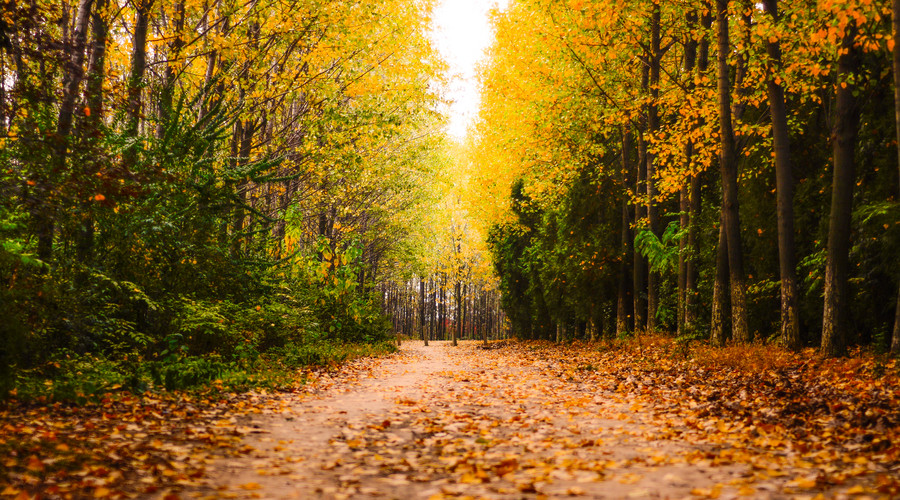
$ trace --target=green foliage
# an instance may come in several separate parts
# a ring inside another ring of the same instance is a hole
[[[523,337],[550,339],[555,338],[558,324],[570,337],[579,335],[590,321],[599,326],[604,312],[609,310],[614,300],[615,281],[619,257],[616,252],[619,232],[617,215],[619,208],[617,200],[595,196],[598,190],[611,184],[612,180],[602,174],[600,169],[583,168],[577,179],[561,197],[561,203],[554,209],[540,210],[527,193],[525,181],[520,179],[513,186],[510,197],[517,222],[497,225],[491,229],[488,240],[502,293],[502,304],[513,325],[513,332]]]
[[[225,158],[219,153],[234,124],[234,115],[213,104],[202,118],[189,111],[200,101],[178,100],[160,135],[133,138],[112,128],[94,141],[75,142],[67,161],[91,175],[64,179],[52,207],[55,239],[53,259],[45,263],[35,257],[33,201],[18,187],[35,174],[21,161],[27,152],[20,149],[0,151],[0,192],[12,194],[0,200],[0,311],[0,395],[16,389],[19,394],[76,401],[117,388],[132,390],[182,390],[206,386],[218,381],[240,387],[274,383],[285,384],[296,367],[337,363],[356,354],[343,343],[377,343],[388,338],[389,326],[370,290],[359,283],[364,259],[358,241],[337,248],[327,240],[290,260],[276,258],[258,229],[233,230],[235,219],[252,219],[262,227],[276,222],[257,212],[240,191],[247,182],[263,182],[279,161],[275,156],[256,160]],[[135,152],[133,165],[122,164],[129,151]],[[260,376],[264,368],[280,375]]]
[[[646,228],[639,230],[635,236],[635,246],[644,257],[648,259],[651,271],[661,273],[672,273],[676,271],[679,254],[679,243],[687,234],[687,229],[682,229],[677,221],[671,221],[659,238],[650,230]]]

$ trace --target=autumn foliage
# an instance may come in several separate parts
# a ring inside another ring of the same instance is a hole
[[[391,261],[401,259],[415,243],[409,229],[417,224],[413,214],[431,211],[440,118],[434,113],[441,68],[427,37],[428,2],[235,2],[82,0],[77,2],[5,2],[0,23],[0,277],[0,390],[41,386],[18,380],[53,379],[89,369],[95,382],[70,391],[73,397],[118,384],[137,390],[187,387],[211,381],[240,366],[250,368],[260,356],[319,363],[343,342],[379,342],[390,334],[375,287],[392,276]]]
[[[894,117],[884,112],[893,102],[891,9],[878,2],[677,2],[596,0],[559,2],[521,0],[494,14],[496,40],[482,69],[482,107],[470,139],[471,177],[479,196],[471,198],[479,216],[493,225],[490,236],[507,312],[518,335],[534,338],[615,336],[637,331],[671,331],[683,337],[712,339],[713,343],[775,341],[789,347],[820,346],[824,355],[843,355],[854,344],[888,350],[897,309],[898,179]]]

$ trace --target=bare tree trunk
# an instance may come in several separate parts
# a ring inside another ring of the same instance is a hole
[[[799,328],[799,317],[797,307],[796,263],[794,237],[793,192],[793,184],[789,132],[783,87],[776,80],[775,75],[782,68],[780,43],[776,40],[766,43],[769,62],[767,87],[774,145],[776,177],[779,263],[781,286],[781,342],[790,349],[797,350],[802,346]],[[778,0],[763,0],[764,7],[776,23],[779,19]]]
[[[744,277],[738,201],[736,144],[734,139],[731,104],[731,90],[727,57],[730,51],[727,0],[717,0],[718,54],[718,92],[720,127],[720,172],[724,196],[722,208],[728,256],[733,338],[739,342],[749,342],[751,338],[747,322],[745,277]]]
[[[659,87],[662,53],[660,43],[661,6],[659,2],[653,2],[651,14],[651,39],[649,59],[649,85],[650,101],[647,107],[647,117],[649,137],[653,137],[660,131],[660,121],[658,109],[659,93]],[[650,231],[659,238],[661,234],[659,208],[656,201],[658,191],[655,179],[655,154],[648,149],[646,153],[646,177],[647,211]],[[658,272],[650,271],[648,275],[647,296],[647,330],[656,331],[658,327],[657,315],[659,306],[659,298],[661,282],[661,277]]]
[[[441,340],[446,340],[446,314],[447,310],[446,303],[446,292],[445,288],[446,278],[442,274],[439,286],[440,295],[438,325],[440,332],[440,336]]]
[[[60,104],[57,127],[58,145],[58,152],[62,152],[63,160],[66,153],[67,142],[72,128],[76,100],[80,97],[78,90],[84,75],[84,70],[83,66],[85,55],[86,40],[88,24],[90,20],[93,0],[81,0],[78,11],[69,58],[69,67],[65,74],[63,82],[63,95]]]
[[[146,68],[146,49],[149,20],[149,13],[152,6],[153,0],[137,0],[135,5],[137,10],[132,40],[132,50],[131,69],[127,84],[127,99],[126,106],[127,122],[125,128],[125,136],[134,139],[138,136],[142,114],[141,95],[144,84],[144,75]],[[126,169],[130,168],[136,164],[138,147],[136,142],[127,148],[123,158]]]
[[[712,303],[712,311],[710,329],[710,333],[711,341],[713,345],[721,346],[725,344],[727,338],[726,331],[726,306],[727,296],[726,291],[729,287],[728,257],[727,250],[727,238],[726,238],[722,214],[720,214],[719,231],[716,262],[716,274],[714,284]]]
[[[185,0],[179,0],[175,5],[175,14],[173,30],[175,38],[169,45],[169,53],[162,84],[159,94],[159,120],[156,132],[158,138],[162,138],[171,116],[174,95],[174,91],[177,75],[176,70],[182,49],[185,43],[182,37],[183,35],[185,19]]]
[[[855,22],[851,22],[843,38],[841,46],[842,54],[838,59],[837,76],[838,82],[836,100],[834,127],[832,133],[834,170],[832,184],[832,198],[829,225],[825,279],[823,325],[821,352],[825,357],[845,356],[848,342],[849,300],[849,259],[852,201],[855,173],[854,154],[859,128],[860,108],[854,93],[858,89],[852,77],[856,73],[858,64],[858,50],[855,46],[856,30]]]
[[[900,0],[892,0],[892,15],[893,37],[895,44],[892,52],[894,85],[895,117],[896,135],[897,139],[898,167],[900,167],[900,42],[900,9]],[[891,353],[896,356],[900,354],[900,283],[898,283],[898,292],[891,346]]]
[[[421,335],[425,346],[428,346],[428,340],[426,321],[425,282],[424,277],[420,277],[419,282],[419,298],[420,302],[419,309],[420,325]]]
[[[108,26],[103,14],[106,4],[106,0],[97,0],[94,11],[91,15],[92,35],[92,40],[84,93],[85,101],[85,115],[77,122],[79,130],[75,133],[92,149],[101,136],[100,128],[104,114],[103,103],[104,92],[103,85],[105,78],[105,63],[106,47],[108,36]],[[80,225],[76,238],[76,258],[81,262],[89,265],[93,262],[94,236],[94,221],[90,207],[84,207],[82,211]],[[97,164],[89,160],[85,166],[84,175],[93,179],[97,171]]]
[[[93,0],[81,0],[77,11],[72,39],[68,45],[68,63],[62,81],[63,90],[58,112],[57,129],[52,148],[52,167],[54,171],[61,174],[66,168],[66,162],[74,117],[75,105],[79,95],[79,87],[84,75],[84,62],[87,31]],[[36,203],[32,213],[37,239],[37,257],[46,262],[51,258],[53,251],[53,241],[56,230],[56,216],[53,204],[49,200],[50,186],[42,179],[35,187]]]
[[[455,285],[455,301],[456,310],[454,315],[455,323],[454,327],[451,332],[453,346],[458,346],[458,338],[460,337],[462,325],[462,319],[461,315],[463,306],[462,302],[461,285],[458,279]]]
[[[621,240],[621,258],[618,288],[616,330],[618,336],[633,329],[633,280],[628,262],[630,257],[633,253],[633,246],[634,237],[631,229],[632,219],[632,209],[630,201],[624,196],[622,203]],[[631,182],[631,163],[629,159],[631,148],[631,134],[627,129],[623,129],[622,146],[622,171],[619,177],[624,190]]]
[[[697,308],[699,300],[697,285],[699,277],[696,252],[699,230],[698,222],[701,209],[701,180],[699,174],[691,176],[690,183],[690,189],[688,241],[687,246],[690,256],[686,263],[685,278],[686,297],[685,302],[685,323],[689,328],[697,322]],[[697,69],[700,76],[706,75],[709,67],[709,51],[710,39],[707,34],[712,26],[713,18],[711,14],[712,10],[708,3],[704,2],[700,17],[700,22],[702,29],[703,35],[698,44],[697,57]],[[703,126],[705,122],[702,118],[699,126]]]
[[[687,302],[687,278],[689,242],[684,238],[680,238],[679,243],[677,305],[677,335],[683,335],[685,331]],[[690,33],[686,38],[684,44],[684,66],[687,77],[687,89],[693,89],[694,71],[697,55],[698,42],[694,39],[693,32],[697,23],[697,11],[691,10],[686,15],[686,20]],[[691,226],[690,210],[690,203],[692,176],[688,175],[679,193],[680,227],[683,231]],[[686,169],[690,169],[693,153],[693,144],[688,140],[684,148]]]
[[[634,251],[633,280],[634,314],[634,328],[635,332],[645,329],[647,318],[647,272],[648,266],[647,261],[641,254],[635,246],[633,246]],[[637,172],[635,184],[635,193],[641,193],[644,189],[644,183],[646,179],[646,144],[643,137],[643,130],[637,133],[638,151],[638,157]],[[646,208],[640,202],[635,204],[635,220],[641,220],[646,215]]]

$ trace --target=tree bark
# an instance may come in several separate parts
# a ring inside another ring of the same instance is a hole
[[[682,237],[679,241],[677,302],[677,319],[676,331],[679,336],[685,334],[687,293],[688,241]],[[697,55],[697,48],[698,42],[694,39],[693,32],[697,23],[697,12],[692,10],[686,14],[686,22],[688,26],[689,33],[684,42],[684,69],[687,76],[687,88],[693,91],[693,73]],[[679,224],[682,231],[691,226],[690,210],[691,180],[693,176],[688,174],[679,192]],[[693,153],[693,144],[689,139],[684,146],[685,168],[690,171]]]
[[[174,96],[174,91],[177,75],[176,65],[178,65],[182,49],[185,43],[182,37],[184,28],[185,18],[185,0],[180,0],[175,5],[175,14],[173,30],[175,38],[169,45],[169,51],[168,58],[163,79],[163,85],[159,93],[159,100],[158,104],[159,114],[159,121],[157,127],[156,134],[158,138],[162,138],[171,116]]]
[[[103,83],[105,79],[105,65],[106,47],[108,36],[108,26],[103,11],[106,5],[106,0],[97,0],[94,11],[91,16],[92,34],[91,50],[86,79],[85,96],[85,115],[81,120],[79,126],[81,130],[77,132],[90,147],[96,144],[100,136],[100,129],[104,112],[103,107]],[[94,235],[94,220],[91,212],[86,206],[83,211],[76,242],[76,257],[81,263],[89,264],[93,262]],[[97,173],[96,163],[89,162],[84,173],[90,179]]]
[[[649,59],[649,87],[650,101],[647,107],[648,137],[653,137],[660,131],[660,121],[658,108],[659,94],[660,69],[662,56],[660,35],[661,9],[659,2],[653,2],[651,14],[651,39]],[[655,154],[648,148],[646,155],[646,178],[647,210],[650,231],[658,238],[661,234],[659,208],[656,202],[658,191],[655,180]],[[659,306],[659,297],[661,282],[661,277],[658,272],[650,271],[648,275],[647,295],[648,299],[647,322],[647,330],[656,331],[658,327],[657,315]]]
[[[860,113],[859,103],[854,95],[856,88],[852,78],[858,67],[858,50],[855,46],[856,28],[855,22],[851,22],[842,38],[841,51],[837,66],[837,85],[834,126],[832,131],[833,153],[833,168],[832,193],[827,250],[824,299],[823,327],[821,353],[827,357],[845,356],[848,342],[849,300],[849,255],[853,188],[855,179],[854,153],[859,129]]]
[[[76,101],[79,95],[79,87],[84,75],[84,62],[87,31],[93,0],[81,0],[76,16],[72,38],[68,46],[68,63],[62,81],[63,90],[58,113],[57,128],[52,147],[52,167],[54,172],[60,175],[65,172]],[[32,214],[37,240],[37,257],[47,263],[52,256],[54,235],[56,231],[56,216],[53,204],[49,199],[50,187],[44,178],[35,187],[37,202],[34,207]]]
[[[774,146],[776,178],[778,241],[781,288],[781,337],[783,345],[795,351],[802,347],[797,306],[796,262],[794,237],[793,184],[789,132],[784,94],[784,90],[776,78],[782,67],[780,42],[771,39],[767,44],[769,62],[767,88]],[[765,9],[776,23],[779,19],[778,0],[763,0]]]
[[[733,131],[731,101],[731,87],[729,81],[729,69],[727,59],[730,49],[727,0],[717,0],[718,52],[717,56],[718,68],[718,95],[720,130],[720,170],[723,192],[723,203],[722,208],[728,256],[733,338],[738,342],[749,342],[751,339],[747,321],[745,281],[744,277],[738,201],[736,144]]]
[[[143,80],[146,67],[146,49],[149,20],[149,13],[152,6],[153,0],[136,0],[136,17],[132,40],[132,49],[131,68],[127,83],[127,95],[126,110],[127,120],[125,128],[125,136],[132,139],[137,139],[142,116],[142,104],[141,95],[144,84]],[[137,161],[138,143],[128,146],[123,158],[126,169],[133,167]]]
[[[687,247],[689,254],[686,264],[685,286],[686,290],[685,307],[685,323],[689,328],[696,323],[697,319],[699,297],[697,287],[699,276],[697,261],[697,243],[699,236],[699,217],[701,209],[701,180],[699,174],[691,175],[690,188],[688,239]],[[705,76],[709,68],[709,51],[710,39],[708,35],[713,23],[712,9],[708,2],[704,2],[702,11],[700,15],[700,23],[703,35],[699,42],[697,50],[697,69],[699,75]],[[699,126],[704,126],[705,120],[701,119]]]
[[[898,168],[900,168],[900,0],[892,0],[892,15],[893,39],[895,42],[892,53],[894,88],[895,114],[895,123],[897,143],[898,163]],[[891,353],[894,355],[900,355],[900,283],[898,283],[898,294],[895,312],[895,316],[891,347]]]
[[[419,299],[420,303],[419,308],[419,317],[420,321],[419,326],[421,331],[421,335],[425,346],[428,346],[428,340],[426,320],[425,296],[425,284],[424,277],[420,277],[419,282]]]
[[[637,248],[633,246],[634,250],[633,281],[634,307],[634,328],[635,332],[642,330],[646,327],[647,315],[647,277],[648,263]],[[646,171],[646,144],[644,136],[645,125],[642,123],[637,134],[638,156],[637,170],[635,180],[635,193],[641,193],[645,191]],[[636,221],[640,221],[646,216],[646,207],[638,201],[634,208]],[[645,68],[642,79],[646,81],[649,72]]]
[[[446,340],[446,313],[447,309],[446,304],[446,291],[445,289],[446,277],[442,275],[439,286],[440,296],[439,309],[438,324],[441,340]]]
[[[462,325],[462,312],[463,306],[462,302],[461,285],[458,279],[455,285],[455,301],[456,310],[454,315],[455,323],[454,327],[451,332],[452,338],[452,345],[456,346],[461,333]]]
[[[60,104],[57,127],[58,145],[58,152],[62,153],[64,161],[68,139],[72,128],[75,105],[79,95],[78,89],[85,73],[83,66],[85,55],[86,40],[88,24],[90,20],[93,0],[82,0],[79,6],[73,36],[68,70],[65,74],[63,82],[63,95]]]
[[[631,228],[632,222],[632,209],[630,201],[625,197],[622,202],[621,241],[621,258],[617,299],[617,308],[616,331],[618,336],[634,329],[633,316],[634,301],[633,296],[633,281],[628,263],[629,258],[633,253],[632,245],[634,238]],[[622,169],[620,178],[624,192],[630,184],[632,175],[631,171],[632,167],[629,158],[631,147],[631,134],[627,129],[623,131],[622,154]]]
[[[726,327],[726,306],[727,296],[726,291],[729,287],[728,255],[727,250],[727,240],[724,227],[724,215],[720,213],[719,229],[716,262],[716,272],[713,291],[711,320],[710,327],[710,334],[712,345],[723,346],[727,340]]]

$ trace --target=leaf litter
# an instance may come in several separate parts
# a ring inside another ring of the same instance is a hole
[[[355,362],[336,372],[319,374],[314,383],[291,392],[235,395],[216,400],[118,397],[87,407],[36,407],[2,413],[3,445],[12,455],[3,464],[6,480],[1,495],[13,498],[345,498],[373,497],[396,498],[896,498],[900,493],[900,394],[897,364],[864,356],[838,361],[820,360],[810,353],[791,354],[768,347],[700,348],[689,358],[678,354],[671,338],[646,337],[637,342],[605,344],[557,344],[501,341],[484,350],[475,342],[457,346],[408,342],[397,356]]]

